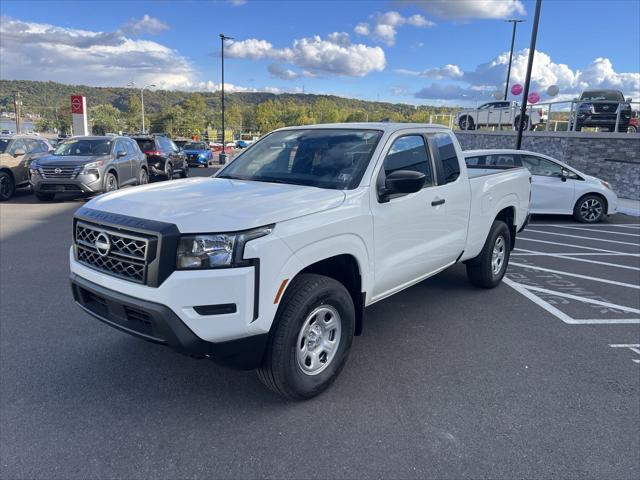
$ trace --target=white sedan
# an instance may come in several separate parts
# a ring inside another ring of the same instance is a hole
[[[556,159],[539,153],[522,150],[495,149],[471,150],[464,152],[466,162],[469,168],[490,170],[524,166],[529,169],[532,175],[530,214],[560,214],[573,215],[577,221],[585,223],[596,223],[606,216],[616,212],[618,199],[608,182],[585,174]]]

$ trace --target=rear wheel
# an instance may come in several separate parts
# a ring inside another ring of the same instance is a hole
[[[257,371],[259,379],[270,389],[283,397],[294,400],[308,399],[321,393],[335,380],[345,363],[351,347],[355,325],[355,310],[350,294],[342,284],[331,278],[314,274],[302,274],[295,278],[286,292],[278,311],[262,364]]]
[[[574,218],[581,223],[596,223],[600,221],[605,214],[605,204],[602,198],[597,195],[591,194],[584,196],[577,201],[574,210]]]
[[[638,129],[637,130],[637,126],[633,125],[629,125],[627,128],[627,132],[630,133],[637,133]]]
[[[517,116],[515,119],[514,123],[514,127],[517,131],[519,129],[520,121],[521,116]],[[524,125],[524,129],[527,129],[529,118],[528,120],[528,115],[524,115],[523,119]]]
[[[508,226],[502,221],[496,219],[493,223],[484,246],[480,254],[475,258],[467,262],[466,267],[469,280],[476,286],[484,288],[492,288],[496,286],[500,283],[506,272],[510,255],[511,235]]]
[[[15,191],[15,184],[12,176],[8,172],[4,171],[0,171],[0,201],[5,201],[10,199],[14,195]]]
[[[181,178],[187,178],[187,177],[189,173],[189,166],[185,161],[185,163],[182,170],[180,171],[179,176]]]
[[[149,181],[149,177],[148,173],[146,169],[142,168],[140,171],[139,175],[139,179],[138,181],[139,185],[143,185],[148,183]]]
[[[119,187],[117,178],[115,174],[112,172],[108,172],[105,178],[105,192],[109,192],[113,191],[118,190]]]
[[[36,198],[40,201],[50,201],[54,199],[55,195],[55,194],[50,193],[36,192],[35,193]]]

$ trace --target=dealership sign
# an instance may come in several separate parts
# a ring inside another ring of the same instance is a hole
[[[79,95],[72,95],[70,99],[71,103],[72,121],[73,135],[89,135],[86,110],[86,97]]]

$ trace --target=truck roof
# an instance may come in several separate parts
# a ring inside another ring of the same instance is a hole
[[[417,128],[449,129],[445,126],[440,124],[414,123],[388,122],[355,122],[353,123],[334,123],[296,126],[284,127],[278,130],[299,129],[361,129],[380,130],[386,132],[390,132],[404,129]]]

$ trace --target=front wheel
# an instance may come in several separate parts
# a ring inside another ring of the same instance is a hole
[[[338,375],[347,359],[353,339],[355,324],[355,310],[350,294],[342,284],[331,278],[314,274],[301,274],[293,280],[286,292],[278,311],[262,364],[257,371],[259,379],[271,390],[287,399],[298,400],[312,398],[328,388]]]
[[[15,191],[15,184],[11,175],[4,171],[0,171],[0,201],[5,201],[10,199],[14,195]]]
[[[106,174],[105,181],[105,192],[109,192],[118,190],[119,187],[117,178],[114,173],[110,172]]]
[[[629,125],[627,128],[627,133],[637,133],[638,129],[637,130],[637,126],[633,125]]]
[[[174,173],[172,165],[169,163],[167,163],[165,169],[165,174],[167,178],[167,180],[172,180],[174,176]]]
[[[506,272],[510,255],[511,235],[508,226],[502,221],[496,219],[493,223],[484,246],[480,254],[475,258],[467,262],[466,266],[468,278],[473,285],[484,288],[492,288],[496,286],[500,283]]]
[[[596,223],[600,221],[605,214],[605,205],[603,199],[596,195],[586,195],[578,200],[574,208],[574,217],[578,222],[585,223]]]
[[[189,168],[188,164],[185,163],[182,170],[180,171],[179,176],[181,178],[187,178],[189,173]]]

